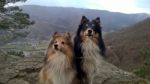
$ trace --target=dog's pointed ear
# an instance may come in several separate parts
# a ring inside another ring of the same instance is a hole
[[[58,36],[59,36],[61,35],[57,32],[54,32],[52,37],[54,38]]]
[[[69,32],[65,32],[67,33],[64,33],[64,36],[69,39],[71,39],[71,34]]]
[[[80,23],[82,24],[88,21],[89,20],[85,17],[87,16],[82,16],[81,22]]]
[[[100,24],[100,17],[96,17],[95,22],[99,24]]]

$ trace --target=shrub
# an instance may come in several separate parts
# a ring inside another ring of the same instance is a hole
[[[140,68],[134,72],[135,74],[141,77],[146,78],[150,80],[150,51],[146,50],[141,50],[140,53],[142,57],[143,55],[144,59],[144,66]]]
[[[12,27],[13,23],[13,22],[6,18],[6,19],[1,20],[0,23],[0,29],[9,29],[11,25]]]
[[[24,57],[24,55],[23,51],[14,50],[10,50],[6,52],[10,55],[12,55],[22,57]]]

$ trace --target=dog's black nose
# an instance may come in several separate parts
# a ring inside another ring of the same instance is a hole
[[[92,32],[92,30],[88,30],[88,33],[91,34]]]
[[[57,49],[58,49],[58,44],[54,44],[54,48]]]

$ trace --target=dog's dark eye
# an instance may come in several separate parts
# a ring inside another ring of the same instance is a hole
[[[63,44],[64,44],[64,42],[60,42]]]

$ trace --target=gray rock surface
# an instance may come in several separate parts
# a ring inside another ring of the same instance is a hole
[[[44,55],[43,53],[33,53],[31,57],[27,57],[11,63],[5,65],[5,67],[0,67],[0,84],[37,84],[38,78],[37,78],[38,76],[37,75],[43,63]],[[150,82],[144,79],[142,79],[138,77],[133,74],[129,73],[119,69],[113,65],[107,62],[103,59],[101,59],[100,62],[99,67],[99,71],[96,77],[95,76],[94,84],[150,84]]]

